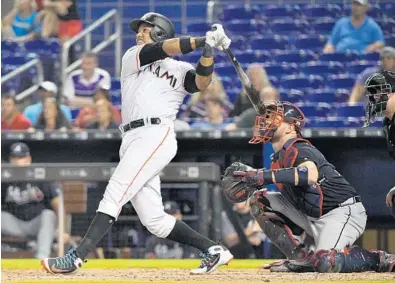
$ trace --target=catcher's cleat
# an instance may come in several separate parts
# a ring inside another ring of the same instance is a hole
[[[268,269],[272,272],[290,272],[297,273],[314,272],[314,267],[309,265],[300,265],[302,266],[292,264],[290,261],[286,260],[280,260],[273,262],[262,266],[263,269]]]
[[[395,272],[395,254],[391,254],[387,253],[384,251],[378,251],[374,252],[379,254],[380,260],[379,266],[377,271],[380,272]]]
[[[81,258],[79,258],[76,250],[75,249],[71,249],[67,254],[62,257],[50,258],[46,258],[41,261],[41,264],[44,269],[49,273],[56,274],[63,274],[75,272],[77,270],[81,267],[83,262]]]
[[[194,275],[199,274],[206,274],[210,273],[214,271],[219,267],[223,265],[227,265],[233,258],[233,256],[230,252],[230,251],[219,245],[217,245],[209,248],[207,251],[201,252],[201,256],[203,256],[204,257],[200,265],[197,269],[191,270],[190,274]]]

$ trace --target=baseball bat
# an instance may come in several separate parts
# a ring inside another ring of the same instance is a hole
[[[261,103],[259,94],[250,81],[248,77],[240,65],[240,64],[229,48],[228,49],[224,49],[224,51],[227,55],[228,57],[231,61],[237,73],[246,92],[247,96],[252,104],[256,112],[260,115],[264,114],[265,110],[265,106]]]

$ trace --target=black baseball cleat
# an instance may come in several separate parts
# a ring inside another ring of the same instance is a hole
[[[51,258],[46,258],[41,261],[41,264],[44,269],[49,273],[56,274],[64,274],[71,273],[76,271],[81,267],[83,262],[81,258],[79,258],[79,257],[76,250],[75,249],[71,249],[67,254],[61,257]]]
[[[190,271],[190,274],[194,275],[201,274],[208,274],[214,271],[219,267],[223,265],[226,265],[234,258],[230,251],[219,245],[218,245],[210,247],[207,251],[202,251],[200,255],[204,257],[199,267],[196,269]]]

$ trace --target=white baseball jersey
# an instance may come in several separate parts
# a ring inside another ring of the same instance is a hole
[[[191,64],[168,58],[161,60],[142,66],[140,64],[139,53],[144,45],[139,45],[131,48],[125,53],[122,59],[121,84],[122,96],[122,123],[128,123],[132,121],[146,117],[154,117],[165,118],[175,120],[180,107],[187,92],[184,87],[184,80],[187,72],[194,68]]]

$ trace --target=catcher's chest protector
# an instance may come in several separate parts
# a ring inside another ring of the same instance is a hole
[[[318,183],[313,185],[303,186],[294,186],[275,183],[276,186],[291,203],[296,203],[298,209],[299,209],[305,213],[309,216],[313,217],[318,218],[322,216],[323,199],[323,193],[321,188]],[[286,142],[282,148],[279,153],[278,158],[272,158],[271,163],[271,170],[294,167],[299,152],[298,148],[294,146],[297,142],[302,142],[306,143],[311,144],[308,140],[300,138],[296,138],[290,140]]]

